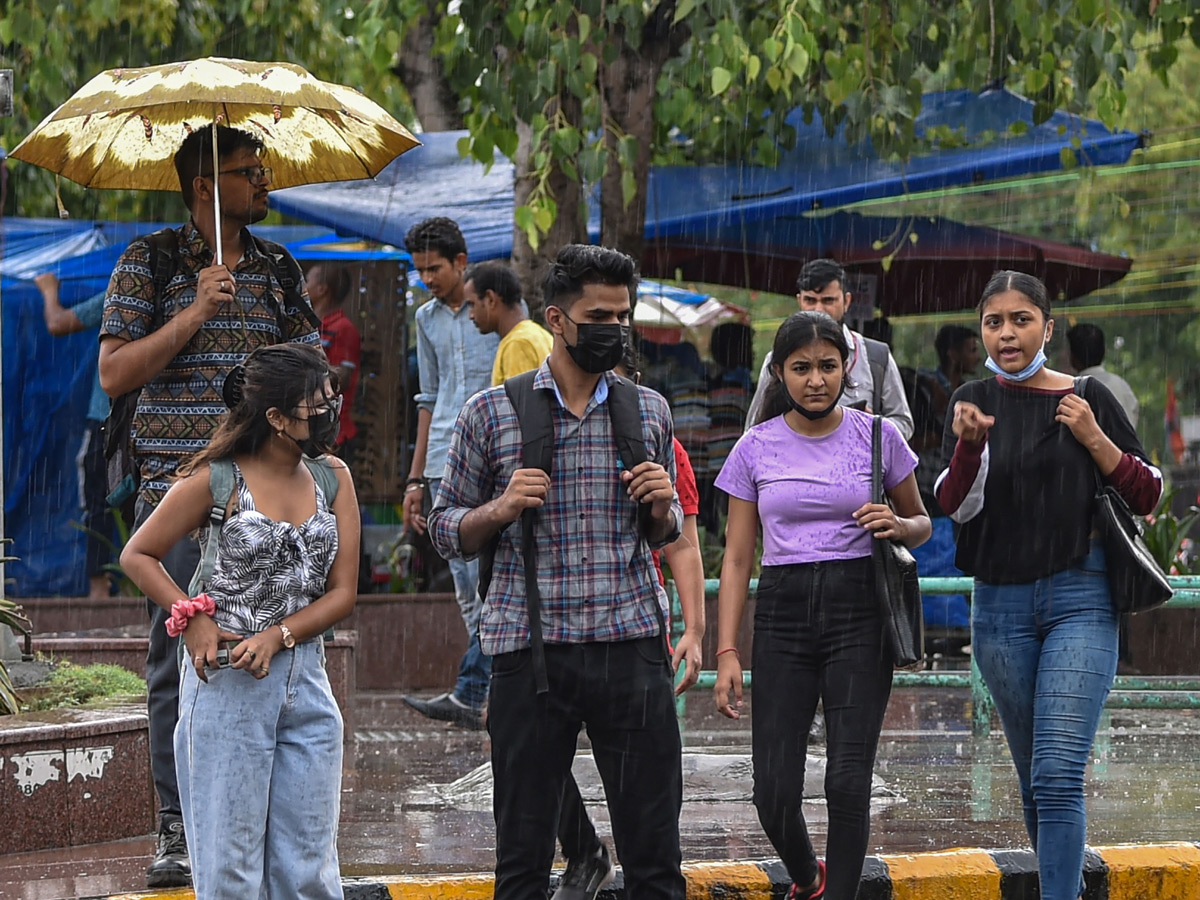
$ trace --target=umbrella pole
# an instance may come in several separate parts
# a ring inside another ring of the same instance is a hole
[[[212,149],[214,192],[214,222],[216,247],[214,248],[216,264],[220,266],[223,262],[222,223],[219,189],[219,167],[217,127],[219,126],[215,115],[212,127]]]

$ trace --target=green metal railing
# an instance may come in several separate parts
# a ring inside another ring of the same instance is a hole
[[[1106,703],[1108,709],[1200,709],[1200,678],[1168,677],[1117,676]],[[994,705],[972,656],[970,672],[931,671],[895,673],[893,685],[899,687],[944,688],[970,688],[972,733],[979,737],[990,734]],[[1171,576],[1169,580],[1176,593],[1165,606],[1169,608],[1200,608],[1200,576]],[[972,594],[974,580],[969,577],[920,577],[921,592],[928,594]],[[676,639],[683,634],[683,621],[677,593],[673,584],[668,587],[673,609],[672,628]],[[704,670],[693,689],[710,689],[715,685],[716,671]],[[705,582],[706,595],[715,596],[719,587],[719,580],[710,579]],[[677,700],[677,712],[682,719],[686,711],[687,694]],[[743,671],[743,685],[750,688],[752,681],[752,672]],[[750,582],[750,592],[757,590],[757,579]]]

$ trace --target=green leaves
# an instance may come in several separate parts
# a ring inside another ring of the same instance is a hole
[[[721,66],[717,66],[713,68],[711,79],[712,91],[713,96],[718,96],[726,91],[732,82],[733,76],[731,71]]]

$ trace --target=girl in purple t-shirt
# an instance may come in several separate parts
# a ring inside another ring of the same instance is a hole
[[[788,900],[854,900],[869,839],[869,804],[874,758],[892,681],[892,662],[884,646],[882,621],[874,587],[871,540],[892,538],[913,547],[928,539],[931,527],[913,474],[917,459],[890,421],[882,420],[882,471],[884,488],[894,507],[871,503],[871,414],[838,405],[846,386],[848,349],[840,326],[824,312],[798,312],[783,322],[774,341],[772,379],[761,420],[738,441],[715,483],[730,496],[719,600],[716,706],[724,715],[738,719],[742,701],[742,667],[736,646],[761,521],[764,549],[754,617],[753,664],[755,697],[752,736],[754,799],[761,823],[793,881]],[[809,729],[820,700],[824,702],[827,739],[828,867],[816,857],[801,809]]]

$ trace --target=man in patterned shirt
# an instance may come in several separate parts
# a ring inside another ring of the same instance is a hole
[[[288,297],[278,277],[290,260],[265,252],[245,228],[266,216],[271,170],[262,166],[263,143],[246,132],[218,125],[218,166],[213,164],[211,125],[189,134],[174,157],[183,199],[192,214],[188,223],[175,231],[173,270],[161,296],[155,281],[156,249],[143,237],[130,244],[117,263],[109,284],[100,331],[99,375],[104,392],[115,398],[141,387],[132,427],[134,452],[140,467],[140,490],[135,509],[136,529],[164,496],[179,462],[205,446],[226,409],[221,394],[226,373],[259,346],[290,341],[319,345],[316,321],[304,292]],[[190,885],[190,867],[182,824],[174,761],[173,735],[178,713],[177,640],[166,635],[166,611],[147,597],[150,620],[147,684],[152,769],[160,807],[159,840],[155,858],[147,870],[148,887]],[[196,542],[188,538],[174,548],[163,563],[177,584],[187,585],[200,556]],[[214,182],[220,178],[223,266],[214,262],[215,228]]]
[[[627,471],[622,466],[606,401],[628,338],[636,277],[632,259],[613,250],[574,244],[563,249],[548,270],[544,290],[546,323],[554,337],[552,353],[537,371],[532,389],[553,393],[554,448],[552,474],[523,466],[521,429],[504,387],[493,387],[468,400],[455,425],[440,492],[428,521],[434,545],[446,557],[473,557],[499,534],[480,626],[483,651],[493,657],[487,722],[491,734],[496,836],[495,900],[522,900],[547,894],[562,787],[572,762],[581,725],[585,723],[604,785],[629,897],[684,898],[678,827],[682,787],[680,744],[663,622],[668,601],[656,577],[651,551],[677,538],[683,516],[673,487],[675,472],[670,412],[661,395],[637,388],[648,460]],[[517,521],[526,508],[536,509],[536,552],[547,693],[537,692]],[[637,503],[650,507],[644,534],[637,523]]]

